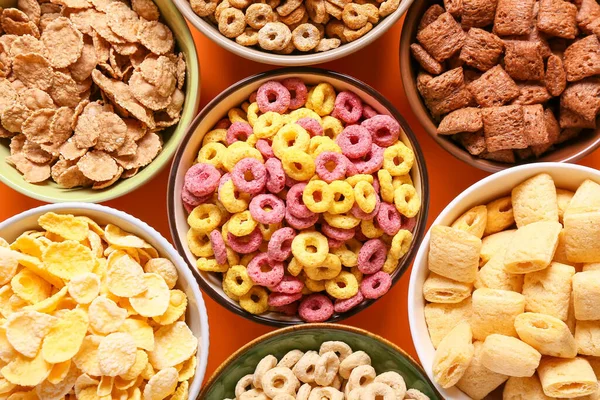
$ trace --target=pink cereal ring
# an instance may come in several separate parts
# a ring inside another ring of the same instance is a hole
[[[266,188],[270,193],[276,194],[280,192],[285,188],[285,184],[286,176],[284,171],[282,165],[281,161],[274,157],[268,159],[265,163],[267,174]]]
[[[345,127],[341,134],[337,137],[336,141],[345,156],[351,159],[357,159],[363,157],[370,151],[372,143],[372,138],[368,130],[358,125],[350,125]]]
[[[327,296],[320,294],[312,294],[303,299],[298,310],[299,315],[305,322],[323,322],[328,320],[332,316],[334,311],[332,302]]]
[[[348,229],[336,228],[331,226],[324,221],[321,225],[321,232],[330,238],[341,241],[346,241],[351,239],[354,237],[355,233],[354,229]]]
[[[281,293],[271,293],[268,298],[268,305],[272,307],[281,307],[289,305],[301,299],[303,295],[300,293],[289,294]]]
[[[341,299],[337,299],[334,304],[334,311],[337,313],[343,313],[348,311],[354,308],[360,304],[364,301],[364,296],[359,290],[356,295],[348,299],[343,300]]]
[[[417,221],[415,217],[409,218],[402,216],[402,229],[409,230],[407,231],[413,232]]]
[[[298,310],[299,302],[295,302],[284,306],[275,307],[275,311],[283,314],[287,316],[294,316],[296,315]]]
[[[226,141],[228,146],[235,142],[240,141],[246,141],[253,132],[252,128],[249,123],[243,122],[235,122],[227,129]]]
[[[306,86],[302,80],[298,78],[288,78],[281,81],[281,83],[290,93],[291,98],[290,103],[288,108],[292,111],[301,107],[306,103],[308,90]]]
[[[355,228],[355,239],[356,239],[361,242],[365,242],[365,241],[369,240],[369,238],[363,234],[362,230],[360,225]]]
[[[205,196],[196,196],[183,186],[181,195],[182,201],[183,203],[188,205],[194,208],[199,205],[205,203],[212,198],[212,193]]]
[[[304,128],[308,132],[311,137],[319,136],[323,136],[323,128],[319,122],[313,118],[308,117],[304,117],[295,122]]]
[[[286,196],[286,200],[287,210],[294,216],[300,218],[309,218],[316,214],[309,210],[305,205],[302,198],[304,190],[307,185],[306,183],[298,183],[290,187]]]
[[[332,116],[341,120],[347,124],[353,124],[359,121],[363,112],[363,107],[361,99],[354,93],[347,91],[342,91],[337,95],[334,108],[332,114]]]
[[[350,177],[358,174],[358,170],[355,164],[349,159],[345,156],[344,155],[346,166],[346,177]]]
[[[326,151],[318,155],[315,161],[315,169],[318,176],[325,182],[330,183],[336,180],[343,180],[346,174],[347,166],[344,155],[334,152],[330,152]]]
[[[387,254],[387,249],[385,243],[379,239],[372,239],[365,242],[359,251],[358,258],[358,269],[365,274],[373,274],[379,271],[383,267]]]
[[[235,186],[238,190],[251,194],[257,194],[261,192],[265,186],[267,175],[265,165],[254,158],[247,157],[236,163],[231,173],[232,179]],[[247,175],[251,175],[251,179],[247,180]]]
[[[359,174],[371,174],[377,172],[383,166],[383,162],[384,148],[380,147],[373,143],[370,151],[361,159],[352,161],[353,162]]]
[[[192,212],[196,206],[190,205],[192,204],[186,203],[184,200],[183,204],[184,208],[189,215]]]
[[[257,92],[256,102],[257,102],[260,112],[264,113],[271,111],[283,114],[288,110],[291,100],[291,96],[289,90],[279,82],[273,81],[269,81],[260,86]]]
[[[380,191],[380,186],[379,179],[376,177],[374,177],[374,181],[373,181],[372,185],[376,193],[379,195]]]
[[[258,250],[263,240],[262,235],[258,227],[252,232],[248,235],[240,237],[234,235],[230,232],[228,232],[228,243],[232,250],[241,254],[249,254],[253,252]]]
[[[388,235],[392,236],[396,234],[400,229],[402,225],[402,221],[401,214],[399,213],[394,205],[386,203],[382,203],[379,208],[377,215],[377,222],[381,229]]]
[[[219,230],[216,229],[211,232],[209,236],[210,240],[214,253],[215,259],[218,264],[227,264],[227,255],[225,243],[222,235]]]
[[[250,213],[253,219],[258,222],[264,224],[276,224],[282,222],[285,216],[285,205],[283,201],[273,194],[259,194],[252,199],[249,206]],[[266,208],[270,208],[270,210]]]
[[[381,202],[379,196],[376,196],[376,205],[372,212],[368,213],[366,213],[357,205],[359,204],[355,202],[352,207],[350,211],[353,216],[362,220],[371,220],[377,216]]]
[[[342,246],[345,242],[341,240],[334,239],[329,237],[327,237],[328,245],[330,249],[336,249]]]
[[[218,187],[221,174],[213,165],[205,163],[199,163],[194,165],[186,172],[184,180],[184,186],[189,192],[195,196],[202,197],[212,194]]]
[[[296,233],[293,228],[288,227],[284,227],[275,231],[272,235],[270,240],[269,240],[267,253],[269,258],[274,261],[283,261],[287,259],[291,254],[291,244],[296,235]]]
[[[317,222],[319,218],[319,214],[314,214],[306,218],[300,218],[295,216],[291,214],[288,207],[286,211],[285,219],[289,226],[293,228],[298,230],[307,229],[310,227],[314,226]]]
[[[362,122],[361,126],[365,127],[371,134],[374,143],[382,147],[390,147],[398,141],[400,130],[400,125],[395,119],[388,115],[376,115]]]
[[[259,151],[265,159],[267,159],[275,157],[274,153],[272,149],[271,144],[268,140],[264,139],[259,139],[256,144],[255,146]]]
[[[254,283],[258,285],[270,287],[279,284],[283,278],[285,270],[283,264],[280,262],[271,262],[266,253],[260,253],[253,258],[248,264],[247,269],[248,274]]]
[[[366,299],[376,299],[381,297],[388,292],[392,284],[392,280],[389,274],[382,271],[380,271],[364,278],[360,285],[360,291]]]
[[[362,118],[367,119],[371,118],[379,114],[374,110],[371,106],[364,104],[363,105],[363,109]]]
[[[213,129],[228,129],[231,125],[231,123],[229,119],[228,118],[224,118],[220,120],[215,125]]]
[[[275,286],[269,288],[272,292],[284,294],[296,294],[301,293],[304,287],[304,283],[299,279],[295,277],[286,275],[283,278],[281,282]]]
[[[249,102],[252,103],[256,102],[257,94],[257,93],[255,90],[254,93],[253,91],[249,97]]]

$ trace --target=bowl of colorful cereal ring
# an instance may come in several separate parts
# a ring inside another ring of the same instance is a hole
[[[204,386],[201,397],[208,399],[251,399],[258,398],[297,399],[302,400],[327,398],[332,400],[355,399],[367,400],[384,399],[442,400],[442,398],[429,380],[421,367],[404,351],[389,341],[363,330],[345,325],[314,323],[280,329],[262,336],[239,349],[222,364]]]
[[[359,1],[345,0],[274,0],[255,2],[247,0],[219,1],[193,0],[174,0],[175,4],[188,20],[201,32],[220,46],[242,57],[261,63],[286,66],[302,66],[328,62],[349,55],[370,44],[382,35],[400,19],[414,0]]]
[[[100,202],[121,196],[146,183],[168,164],[196,111],[199,103],[199,66],[192,36],[183,17],[169,0],[138,0],[130,3],[85,1],[51,3],[34,0],[18,4],[24,8],[5,8],[0,17],[4,29],[0,37],[2,53],[0,120],[0,181],[29,196],[47,202],[81,201]]]
[[[236,83],[213,100],[198,116],[178,151],[171,171],[168,200],[170,227],[176,246],[197,275],[204,291],[229,310],[258,322],[279,326],[310,322],[338,321],[362,310],[386,293],[407,269],[424,229],[428,203],[427,173],[422,153],[413,134],[394,107],[373,89],[358,80],[335,72],[304,68],[278,70],[257,75]]]
[[[0,371],[3,397],[8,398],[62,398],[70,394],[79,398],[168,398],[182,400],[197,397],[203,380],[208,358],[208,319],[202,296],[193,275],[172,245],[150,226],[124,212],[100,205],[73,202],[35,208],[3,221],[0,226],[0,312],[2,323],[0,330]]]
[[[596,301],[600,256],[596,240],[600,235],[598,220],[600,213],[600,174],[596,169],[564,163],[540,163],[516,167],[495,174],[468,188],[442,211],[423,241],[414,264],[409,285],[409,318],[412,336],[418,355],[427,373],[444,397],[453,399],[592,398],[599,396],[598,339],[594,332],[598,330]]]

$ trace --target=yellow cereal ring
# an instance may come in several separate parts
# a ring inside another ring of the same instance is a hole
[[[319,83],[309,94],[307,100],[307,107],[313,110],[321,116],[325,116],[331,114],[334,108],[335,104],[336,94],[335,90],[331,84],[327,83]]]
[[[253,133],[259,138],[270,138],[276,135],[281,128],[283,127],[284,123],[282,115],[276,112],[268,111],[268,112],[256,118],[256,119],[253,125]]]
[[[237,265],[239,264],[240,260],[240,258],[237,252],[233,251],[230,247],[226,247],[227,259],[227,261],[230,266]]]
[[[389,253],[398,259],[400,259],[407,254],[413,239],[413,235],[409,230],[402,229],[393,237]]]
[[[271,238],[274,232],[281,228],[281,223],[275,224],[265,224],[259,223],[258,226],[261,233],[264,241],[269,241]]]
[[[358,267],[359,266],[353,266],[350,271],[354,276],[357,280],[359,284],[362,282],[364,274],[362,273]]]
[[[215,259],[210,259],[203,257],[199,257],[196,263],[198,270],[206,272],[218,272],[222,273],[226,272],[230,267],[226,264],[218,264]]]
[[[237,302],[239,302],[239,296],[237,296],[230,291],[225,283],[225,280],[223,280],[222,283],[222,288],[225,294],[231,299]]]
[[[333,201],[330,207],[327,211],[332,214],[342,214],[350,211],[354,203],[354,191],[351,185],[345,181],[336,180],[329,184],[329,188],[333,194]]]
[[[344,267],[355,267],[358,263],[358,254],[348,249],[345,243],[338,247],[339,248],[332,249],[332,253],[339,257],[341,262]]]
[[[310,277],[305,276],[304,279],[305,287],[310,292],[305,294],[316,293],[321,292],[325,290],[325,281],[318,281],[308,278]]]
[[[332,205],[334,200],[334,194],[327,183],[321,180],[311,180],[306,186],[303,192],[303,201],[306,207],[311,211],[317,213],[327,212]]]
[[[221,219],[221,213],[219,209],[215,204],[206,203],[197,206],[188,216],[187,221],[190,226],[191,227],[202,233],[209,233],[220,225]]]
[[[414,163],[415,159],[414,152],[403,143],[398,141],[396,144],[385,149],[384,156],[383,168],[387,170],[392,176],[401,176],[409,173]]]
[[[225,209],[230,213],[237,213],[242,212],[248,209],[249,202],[251,196],[247,193],[241,193],[237,191],[234,185],[232,180],[229,180],[219,188],[219,195],[220,201]]]
[[[291,247],[292,253],[297,260],[306,267],[316,267],[323,263],[329,253],[329,245],[326,237],[320,233],[316,232],[302,232],[293,239]]]
[[[246,101],[242,103],[241,108],[247,115],[248,110],[250,106],[250,103],[247,101]]]
[[[303,107],[289,113],[288,116],[288,122],[293,123],[294,123],[303,118],[312,118],[316,120],[320,123],[322,122],[321,116],[312,110],[308,108]]]
[[[370,213],[374,210],[377,205],[378,198],[374,188],[371,183],[364,181],[358,181],[354,187],[355,201],[358,206],[362,211],[366,213]]]
[[[380,187],[380,191],[381,199],[385,202],[389,203],[393,203],[394,199],[394,191],[395,189],[393,185],[393,179],[391,175],[388,170],[383,169],[378,170],[378,179]]]
[[[361,220],[347,213],[333,214],[327,212],[323,214],[323,216],[326,222],[333,227],[337,228],[346,229],[352,229],[359,225]]]
[[[216,168],[222,168],[222,162],[221,157],[225,154],[226,148],[222,143],[218,142],[212,142],[202,146],[198,154],[197,159],[198,163],[207,163],[212,165]]]
[[[229,110],[227,114],[229,119],[231,123],[240,122],[247,122],[246,117],[246,113],[243,109],[239,108],[233,108]]]
[[[228,238],[228,221],[229,223],[228,219],[221,227],[221,233],[225,244],[228,245],[229,245]]]
[[[375,225],[374,220],[362,220],[361,223],[361,231],[367,238],[372,239],[381,237],[384,233],[384,232],[380,227],[376,226]]]
[[[311,266],[307,266],[303,269],[306,275],[310,279],[319,281],[332,279],[339,275],[342,268],[340,259],[336,255],[329,253],[331,254],[327,254],[326,259],[319,265],[315,267]]]
[[[234,265],[226,273],[224,278],[223,285],[226,286],[229,292],[236,296],[242,296],[249,292],[252,287],[253,287],[253,283],[247,272],[246,268],[242,265]]]
[[[289,273],[293,276],[298,276],[303,271],[304,267],[295,257],[292,257],[292,258],[288,264],[287,269]]]
[[[374,179],[372,175],[368,174],[357,174],[350,177],[346,178],[346,182],[347,182],[354,188],[357,184],[359,182],[363,182],[361,181],[367,182],[371,184],[373,184]]]
[[[396,176],[392,178],[392,184],[394,188],[394,190],[396,189],[403,184],[408,184],[414,186],[412,179],[409,173],[404,175]]]
[[[310,139],[309,147],[307,152],[314,158],[315,158],[320,154],[324,152],[331,152],[342,153],[342,151],[338,144],[328,137],[324,136],[315,136]]]
[[[262,163],[264,163],[264,159],[261,153],[256,149],[252,147],[247,143],[242,141],[237,141],[230,145],[227,150],[223,155],[222,160],[223,167],[230,172],[238,162],[244,158],[254,158],[258,160]]]
[[[199,231],[193,228],[188,229],[187,238],[188,246],[193,255],[200,257],[209,257],[214,255],[211,243],[207,234]]]
[[[298,149],[305,153],[308,149],[311,138],[307,131],[299,125],[295,124],[286,124],[277,132],[272,141],[272,149],[276,157],[281,159],[285,151],[290,148]]]
[[[409,218],[415,217],[420,208],[420,198],[416,190],[413,186],[407,184],[403,184],[395,190],[394,195],[394,203],[398,211],[405,216]]]
[[[354,296],[358,293],[359,287],[358,282],[356,278],[352,273],[345,271],[341,271],[338,276],[325,282],[325,288],[328,294],[337,299],[348,299]]]
[[[246,294],[240,297],[239,303],[242,308],[243,309],[252,314],[262,314],[268,310],[268,294],[266,290],[262,287],[258,286],[253,286]]]
[[[281,160],[284,171],[289,177],[298,181],[305,181],[310,179],[315,173],[315,163],[313,158],[306,153],[298,149],[290,148],[283,153]]]
[[[382,271],[388,274],[392,274],[399,266],[399,258],[395,257],[391,252],[388,252],[386,259],[382,268]]]
[[[257,225],[257,223],[252,217],[249,210],[247,210],[242,212],[232,215],[229,221],[228,226],[228,231],[234,235],[238,237],[246,236],[253,232]]]
[[[247,138],[246,143],[249,144],[251,146],[255,147],[256,144],[259,139],[258,135],[252,134]]]
[[[249,263],[257,254],[256,252],[252,253],[243,255],[239,263],[244,266],[247,267]]]
[[[227,129],[215,129],[211,131],[210,131],[205,134],[203,138],[202,145],[204,146],[209,143],[219,142],[225,145],[228,143],[226,141]]]
[[[330,116],[323,116],[322,121],[323,133],[325,137],[329,137],[333,140],[335,140],[339,134],[343,131],[344,127],[341,121],[334,117]]]
[[[259,117],[259,112],[260,114],[259,108],[257,102],[254,102],[248,106],[247,115],[247,121],[253,128],[256,123]]]

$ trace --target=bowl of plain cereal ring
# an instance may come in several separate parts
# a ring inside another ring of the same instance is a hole
[[[363,400],[388,399],[443,400],[419,364],[401,349],[387,340],[363,330],[345,325],[312,323],[301,326],[284,328],[267,334],[251,342],[230,356],[216,371],[203,388],[201,397],[207,399],[296,399],[300,400],[317,399],[342,400],[346,399]]]
[[[277,70],[250,77],[235,84],[214,99],[197,117],[177,152],[169,182],[168,208],[171,231],[176,246],[197,276],[202,289],[224,307],[251,320],[276,326],[342,320],[364,309],[386,293],[408,267],[425,228],[428,200],[427,174],[423,156],[415,137],[401,116],[388,101],[366,84],[342,74],[315,69],[303,68]]]
[[[0,16],[0,22],[3,28],[0,40],[0,181],[31,197],[48,202],[78,201],[102,202],[125,194],[149,181],[168,163],[194,115],[199,103],[199,67],[193,39],[184,19],[169,0],[135,0],[130,3],[87,0],[47,2],[31,0],[17,3],[21,8],[4,8]]]
[[[412,270],[409,288],[409,317],[412,336],[419,357],[427,373],[445,398],[460,399],[512,399],[595,398],[600,394],[597,332],[599,315],[597,307],[600,254],[597,241],[600,236],[600,173],[595,169],[563,163],[540,163],[512,168],[493,175],[468,188],[444,209],[423,241]]]
[[[66,203],[39,207],[0,222],[0,377],[3,398],[130,398],[188,400],[198,397],[206,368],[208,355],[208,320],[202,296],[185,262],[171,245],[155,230],[136,218],[108,207],[83,203]]]
[[[414,0],[357,1],[347,0],[272,0],[255,2],[248,0],[209,1],[205,0],[174,0],[175,4],[188,20],[205,35],[222,47],[244,58],[263,63],[286,66],[301,66],[328,62],[353,53],[373,42],[382,35],[398,21]]]

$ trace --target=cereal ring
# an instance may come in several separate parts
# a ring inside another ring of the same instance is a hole
[[[362,118],[366,120],[367,119],[371,118],[377,115],[379,115],[377,111],[375,110],[370,106],[366,104],[363,104],[363,111]]]
[[[318,136],[311,138],[309,145],[308,152],[314,159],[323,152],[328,151],[339,153],[341,153],[341,149],[333,140],[328,137],[324,136]]]
[[[338,135],[341,134],[344,128],[341,121],[331,116],[324,116],[322,119],[323,135],[328,137],[334,140],[337,139]]]
[[[236,188],[243,192],[255,195],[261,192],[265,186],[267,177],[267,174],[265,165],[259,161],[253,158],[245,158],[237,162],[231,173],[231,177]]]
[[[184,187],[195,196],[202,197],[214,193],[218,186],[221,175],[217,169],[213,165],[204,163],[194,164],[186,173],[184,180]]]
[[[245,211],[232,215],[228,222],[228,232],[238,237],[246,236],[253,232],[257,227],[257,223],[252,217],[248,209]]]
[[[310,91],[308,97],[306,106],[314,111],[321,116],[325,116],[331,114],[334,109],[336,99],[336,95],[335,90],[331,84],[327,83],[320,83],[314,88]]]
[[[249,276],[247,270],[247,268],[242,265],[234,265],[228,269],[223,279],[223,283],[227,288],[229,292],[236,296],[242,296],[249,292],[253,286],[253,282]]]
[[[315,369],[316,365],[320,358],[319,354],[315,351],[307,351],[296,363],[292,369],[293,372],[300,381],[306,383],[306,384],[313,383],[315,378]]]
[[[235,38],[235,42],[243,46],[254,46],[258,44],[258,30],[251,28],[245,28],[244,32],[240,35]],[[252,125],[250,121],[250,117],[248,115],[248,122]]]
[[[246,22],[245,17],[243,12],[236,8],[230,7],[222,11],[218,19],[218,29],[225,37],[230,38],[234,38],[240,35],[244,32],[246,26]]]
[[[289,305],[299,300],[303,297],[302,293],[287,294],[274,292],[269,295],[268,305],[272,307],[280,307],[284,306]]]
[[[224,181],[222,180],[223,183],[219,189],[218,194],[218,199],[222,204],[227,212],[234,213],[241,212],[247,209],[249,202],[250,195],[246,193],[241,193],[237,191],[230,176]]]
[[[411,185],[407,184],[403,184],[395,190],[394,195],[394,203],[398,211],[405,216],[409,218],[415,217],[420,208],[420,198],[415,188]]]
[[[211,15],[215,12],[217,5],[217,0],[191,0],[190,3],[192,9],[198,16],[203,17],[207,17]]]
[[[386,272],[380,271],[372,275],[368,276],[361,282],[360,286],[360,290],[364,297],[368,299],[375,299],[379,298],[389,291],[392,284],[392,280],[390,276]]]
[[[292,215],[289,209],[286,210],[285,220],[292,228],[300,230],[306,229],[315,225],[319,218],[319,214],[314,214],[306,218],[302,218]]]
[[[292,258],[288,264],[287,269],[289,273],[293,276],[298,276],[303,270],[304,266],[300,263],[293,257]]]
[[[324,0],[306,0],[305,5],[310,19],[314,22],[320,24],[325,23],[327,19],[328,15],[326,11],[325,4]]]
[[[359,181],[354,187],[354,194],[355,202],[363,213],[372,213],[376,209],[379,202],[378,196],[372,184],[368,182],[364,181]]]
[[[246,112],[241,108],[233,108],[229,110],[227,114],[229,119],[231,123],[240,122],[247,122],[246,117]]]
[[[259,194],[251,200],[249,207],[250,212],[254,220],[262,224],[277,224],[283,221],[285,214],[285,203],[275,195],[271,194]]]
[[[340,147],[345,156],[351,159],[355,159],[363,157],[369,152],[372,146],[372,139],[370,133],[364,128],[359,125],[348,125],[337,138],[336,142]]]
[[[255,388],[262,389],[262,380],[265,374],[270,370],[276,367],[277,363],[277,359],[271,355],[267,355],[258,363],[255,369],[253,376],[253,381],[252,383]]]
[[[325,182],[330,183],[337,180],[341,180],[345,177],[346,171],[346,164],[342,154],[327,151],[318,155],[315,160],[315,169],[318,176]]]
[[[264,392],[267,396],[273,398],[279,394],[295,394],[297,389],[301,385],[294,374],[289,368],[280,367],[276,367],[267,371],[263,376],[261,380],[261,384]]]
[[[395,394],[396,398],[405,397],[407,389],[406,384],[403,377],[398,373],[393,371],[389,371],[379,375],[375,378],[374,382],[378,382],[383,383],[387,385],[392,388]]]
[[[299,307],[298,311],[300,318],[307,322],[323,322],[328,320],[333,314],[333,305],[331,301],[327,296],[319,294],[312,294],[303,299]]]
[[[285,306],[275,307],[274,309],[275,311],[287,316],[296,316],[298,308],[299,302],[295,302]]]
[[[295,123],[301,126],[309,133],[310,137],[321,136],[323,135],[323,128],[319,122],[315,119],[310,117],[299,118]]]
[[[371,220],[376,217],[377,213],[378,213],[381,202],[378,195],[374,194],[375,204],[375,208],[369,213],[365,213],[360,207],[358,202],[355,202],[352,207],[351,212],[353,216],[361,220]],[[368,182],[364,182],[365,184],[369,184]],[[356,191],[355,196],[356,198]]]
[[[347,124],[354,124],[361,118],[363,109],[362,100],[355,93],[348,91],[343,91],[337,94],[334,108],[331,114],[332,116],[341,120]]]
[[[306,103],[307,97],[307,90],[306,86],[302,80],[298,78],[287,78],[280,82],[290,93],[291,97],[290,104],[288,108],[290,110],[295,110],[301,108]]]
[[[195,207],[208,201],[212,198],[212,194],[200,197],[193,194],[183,186],[181,195],[182,201],[186,207],[186,209],[190,208],[187,212],[191,212]]]
[[[288,227],[284,227],[274,232],[268,244],[268,249],[267,253],[270,260],[277,261],[283,261],[287,259],[291,254],[291,244],[296,234],[293,228]]]
[[[201,148],[198,154],[197,159],[197,163],[204,163],[213,165],[216,168],[222,168],[222,162],[221,160],[227,148],[221,143],[217,142],[212,143],[208,143]]]
[[[343,245],[344,242],[340,240],[335,239],[328,237],[327,238],[328,244],[330,249],[333,249],[338,248]]]
[[[359,174],[371,174],[377,172],[383,166],[384,160],[384,149],[375,144],[372,144],[371,149],[362,159],[358,160],[354,160],[353,163],[357,170]]]
[[[313,159],[311,156],[304,152],[295,148],[290,148],[285,150],[281,158],[282,165],[285,173],[291,178],[298,181],[306,181],[315,175],[315,164]]]
[[[255,284],[268,287],[277,285],[283,279],[284,273],[284,265],[280,262],[269,260],[267,253],[260,253],[252,259],[248,265],[247,270],[250,277]]]
[[[319,44],[321,37],[320,33],[317,27],[310,23],[303,23],[296,27],[292,32],[292,41],[297,50],[304,51],[308,51],[312,50]]]
[[[400,130],[400,125],[395,119],[388,115],[373,115],[360,124],[369,131],[372,137],[374,143],[382,147],[389,147],[398,142]]]
[[[319,180],[311,180],[304,189],[302,199],[306,207],[311,211],[317,213],[322,213],[327,211],[333,203],[334,195],[326,182]]]
[[[258,250],[262,242],[262,236],[259,229],[257,227],[251,234],[242,237],[238,237],[229,232],[227,234],[227,242],[230,247],[236,252],[242,254],[249,254],[253,252]]]
[[[271,144],[268,140],[264,139],[259,139],[257,142],[255,147],[259,150],[265,159],[267,159],[275,157],[275,155],[272,150],[271,145]]]
[[[299,24],[308,22],[308,17],[305,6],[303,4],[296,8],[293,12],[286,16],[280,16],[279,21],[287,25],[292,32]],[[295,50],[295,47],[292,40],[289,45]]]
[[[282,115],[272,111],[268,111],[257,118],[253,126],[253,130],[255,135],[259,138],[270,138],[274,136],[281,128],[284,124],[284,120]]]
[[[285,151],[289,149],[295,149],[303,151],[307,151],[309,147],[311,138],[307,131],[299,125],[294,123],[290,123],[283,126],[277,133],[273,139],[272,148],[276,156],[281,159]]]
[[[271,240],[272,235],[279,229],[280,229],[282,224],[281,223],[273,224],[265,224],[259,223],[258,226],[264,241],[266,242],[261,245],[263,246],[267,245],[267,242]]]
[[[337,228],[348,229],[352,229],[356,227],[360,224],[361,220],[347,213],[333,214],[328,212],[324,214],[323,213],[323,217],[327,223],[333,227]]]
[[[360,231],[366,238],[371,239],[380,238],[384,233],[383,229],[380,228],[378,223],[376,219],[372,219],[368,220],[361,220]]]
[[[263,288],[258,286],[253,286],[248,293],[240,297],[239,303],[242,308],[252,314],[262,314],[268,310],[268,295],[267,291]]]
[[[188,216],[187,221],[189,226],[200,233],[207,234],[218,227],[221,221],[221,214],[219,208],[214,204],[207,203],[197,206]]]
[[[343,300],[341,299],[336,299],[334,306],[334,311],[337,313],[344,313],[349,311],[354,308],[360,304],[364,301],[364,297],[359,290],[356,295],[348,299]]]
[[[213,128],[213,130],[219,130],[223,129],[227,130],[231,124],[231,121],[227,118],[223,118],[217,122]]]
[[[359,4],[353,3],[349,3],[344,6],[342,14],[342,20],[349,28],[354,29],[359,29],[365,26],[368,21],[368,17]]]
[[[286,195],[286,202],[287,210],[293,215],[299,218],[308,218],[314,216],[315,214],[307,208],[303,201],[303,193],[307,185],[306,183],[297,183],[291,187],[288,191]]]
[[[246,18],[246,22],[253,28],[258,30],[262,28],[265,24],[269,22],[273,22],[276,20],[276,16],[272,9],[268,4],[255,3],[247,7],[245,14]]]
[[[351,229],[344,229],[336,228],[331,226],[324,221],[321,225],[321,231],[328,237],[337,240],[344,241],[349,240],[354,237],[355,230]]]
[[[304,270],[307,277],[313,280],[318,281],[325,281],[334,278],[340,274],[342,268],[341,263],[338,257],[333,254],[327,254],[326,258],[318,267],[308,266],[305,265]]]
[[[325,284],[325,288],[328,294],[336,299],[349,299],[355,296],[359,291],[359,285],[357,280],[355,276],[351,273],[346,271],[342,271],[338,276],[332,279],[328,280]]]
[[[385,243],[379,239],[372,239],[364,243],[359,252],[358,257],[358,269],[365,274],[373,274],[381,270],[385,261],[387,253],[387,249]]]
[[[394,390],[389,386],[383,383],[379,382],[372,382],[366,386],[363,390],[361,394],[361,398],[368,400],[374,400],[378,399],[387,400],[394,400],[397,398]]]
[[[338,357],[335,352],[330,351],[320,355],[320,358],[315,367],[315,384],[323,386],[328,386],[332,384],[334,380],[337,375],[339,368],[340,361]]]
[[[199,257],[196,263],[196,267],[201,271],[210,272],[214,272],[223,273],[227,271],[229,267],[227,264],[218,264],[215,259],[208,259],[203,257]]]
[[[279,82],[275,81],[268,81],[260,86],[257,92],[257,97],[256,101],[261,112],[265,113],[270,111],[283,114],[287,111],[290,104],[291,98],[289,90]],[[259,30],[259,39],[260,41],[260,36],[263,29]],[[270,24],[282,24],[280,23],[268,23],[266,27]],[[285,28],[289,31],[289,28]]]
[[[338,341],[328,341],[322,343],[319,350],[319,355],[322,355],[326,353],[331,352],[335,353],[338,358],[340,362],[346,358],[353,353],[353,352],[350,346],[344,342]]]
[[[228,128],[227,132],[226,141],[228,146],[237,141],[247,141],[248,137],[253,133],[253,128],[246,122],[235,122]]]
[[[267,174],[266,187],[268,191],[274,194],[280,193],[285,187],[285,178],[286,178],[281,161],[276,158],[269,158],[265,164]]]
[[[414,152],[403,143],[402,142],[398,142],[392,146],[385,149],[383,167],[393,176],[400,176],[408,174],[414,163],[415,159]]]
[[[392,236],[396,234],[400,229],[402,225],[402,219],[400,214],[392,204],[382,203],[379,208],[377,215],[377,222],[381,228],[386,234]]]
[[[354,204],[354,191],[351,185],[345,181],[337,180],[330,183],[329,187],[333,194],[334,198],[333,202],[328,212],[331,214],[343,214],[351,210]]]
[[[238,398],[243,394],[249,391],[253,383],[254,378],[252,374],[248,374],[241,378],[237,383],[235,387],[235,394],[236,398]]]
[[[317,232],[303,232],[295,236],[292,242],[292,253],[296,259],[306,267],[319,267],[326,259],[329,253],[329,251],[326,237]]]
[[[282,367],[292,369],[299,360],[304,356],[304,352],[300,351],[301,350],[294,349],[285,354],[279,361],[277,365],[278,367]]]
[[[367,22],[367,24],[363,27],[357,30],[353,30],[347,27],[344,27],[343,34],[348,43],[358,39],[363,36],[367,33],[373,28],[373,24],[369,22]]]
[[[394,197],[394,188],[392,182],[392,177],[390,173],[386,169],[382,169],[377,172],[378,181],[380,186],[380,194],[383,201],[387,203],[393,203]]]
[[[306,294],[316,293],[321,292],[325,290],[325,282],[323,281],[318,281],[311,279],[305,275],[303,275],[305,286],[303,293]]]
[[[345,157],[346,167],[346,177],[349,178],[350,178],[358,174],[359,174],[358,170],[354,162],[351,161],[351,160],[344,156]]]
[[[356,368],[360,366],[367,365],[371,365],[371,359],[368,354],[363,351],[356,351],[341,361],[339,371],[339,375],[344,379],[349,379],[352,371]]]
[[[409,218],[405,216],[402,216],[402,229],[404,229],[408,231],[413,232],[417,222],[416,218],[414,217]]]
[[[215,129],[206,133],[203,138],[202,144],[205,145],[209,143],[219,142],[223,144],[226,144],[225,140],[226,136],[227,130],[223,128],[218,128],[220,129]],[[227,121],[230,123],[228,119]]]
[[[312,118],[316,120],[321,124],[321,116],[314,111],[306,107],[303,107],[298,109],[291,112],[288,116],[288,120],[290,123],[294,123],[303,118]],[[307,95],[307,102],[308,100],[308,93]]]
[[[211,244],[214,254],[216,260],[218,264],[227,264],[227,253],[225,243],[222,236],[221,232],[216,229],[211,232],[209,236]]]
[[[347,178],[346,181],[347,182],[354,188],[358,182],[365,181],[369,183],[373,183],[374,179],[372,175],[366,174],[357,174],[355,175]]]
[[[301,293],[304,287],[304,283],[299,279],[295,277],[286,275],[278,285],[268,288],[273,292],[285,294],[294,294]]]

